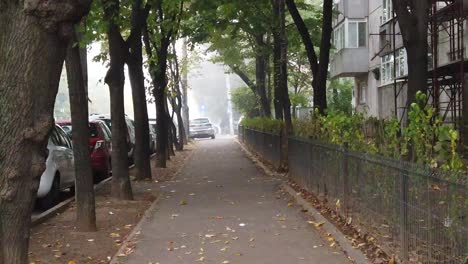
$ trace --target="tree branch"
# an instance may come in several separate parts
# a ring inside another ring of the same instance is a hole
[[[297,8],[296,4],[294,0],[286,0],[285,2],[297,28],[305,45],[306,50],[308,59],[311,67],[312,73],[315,77],[318,72],[319,65],[318,63],[318,59],[316,54],[314,45],[306,25]]]

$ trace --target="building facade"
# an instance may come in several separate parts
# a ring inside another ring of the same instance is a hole
[[[370,116],[382,118],[397,117],[402,120],[407,112],[406,89],[408,71],[406,51],[404,47],[397,20],[392,7],[392,0],[335,0],[335,9],[338,13],[333,22],[333,42],[336,52],[332,56],[330,70],[332,78],[349,77],[354,78],[353,105],[356,111],[363,112]],[[463,106],[466,102],[464,94],[464,88],[468,69],[465,65],[467,61],[468,27],[466,20],[468,0],[432,0],[430,20],[428,25],[429,61],[429,74],[428,85],[429,103],[436,107],[445,121],[463,125],[463,111],[468,108]]]

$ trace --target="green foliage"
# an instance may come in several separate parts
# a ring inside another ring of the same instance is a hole
[[[252,117],[257,113],[259,112],[259,104],[257,99],[252,90],[248,87],[239,87],[241,88],[234,89],[231,93],[231,100],[233,104],[233,105],[237,111],[245,115],[245,116]]]
[[[442,120],[431,106],[425,104],[428,97],[419,91],[416,95],[416,102],[411,105],[411,109],[408,114],[408,127],[403,130],[404,146],[403,151],[407,154],[411,154],[411,160],[424,164],[428,164],[435,168],[440,167],[443,169],[453,171],[461,171],[463,168],[463,164],[457,152],[457,147],[459,138],[458,133],[452,126],[442,124]],[[412,149],[412,153],[407,153],[408,148]]]
[[[459,136],[457,131],[451,126],[443,124],[441,119],[432,107],[425,104],[427,97],[419,92],[416,97],[417,102],[412,104],[408,116],[408,127],[401,129],[399,121],[395,119],[385,120],[378,120],[374,118],[365,119],[363,114],[358,113],[349,115],[341,111],[329,111],[326,116],[317,113],[309,119],[294,121],[294,129],[296,136],[316,139],[335,144],[342,145],[346,142],[351,150],[381,155],[398,159],[408,157],[411,161],[453,172],[467,171],[458,152]]]
[[[279,135],[281,132],[283,125],[283,121],[275,119],[263,118],[244,118],[241,123],[242,126],[246,128],[274,134]]]
[[[310,105],[309,99],[309,95],[307,91],[302,91],[298,93],[294,93],[290,92],[289,94],[291,105],[299,107],[309,107]]]
[[[353,84],[350,79],[334,79],[329,82],[327,89],[328,111],[335,112],[342,112],[348,114],[352,114],[352,98]]]

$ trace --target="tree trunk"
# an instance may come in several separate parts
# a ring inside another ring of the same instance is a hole
[[[84,50],[80,50],[77,37],[73,37],[70,42],[67,52],[66,59],[66,68],[69,91],[71,116],[73,128],[73,148],[75,164],[75,192],[77,208],[76,213],[76,226],[79,231],[85,232],[96,231],[95,197],[93,175],[91,165],[89,142],[89,123],[87,86],[85,83],[84,71],[82,65],[82,56],[80,54]]]
[[[175,131],[175,126],[173,122],[173,120],[170,114],[169,115],[169,110],[167,96],[166,94],[165,110],[166,108],[166,115],[168,126],[168,155],[169,153],[168,159],[169,161],[171,156],[175,156],[174,146],[178,143],[176,143],[176,139],[173,135],[174,129]]]
[[[119,15],[119,4],[118,0],[107,0],[106,5],[104,5],[105,19],[109,21],[107,34],[109,45],[110,67],[104,79],[110,90],[111,112],[112,134],[112,196],[117,199],[132,200],[133,196],[128,168],[128,149],[127,134],[128,132],[125,118],[124,101],[124,86],[125,80],[124,69],[127,53],[126,45],[121,35],[118,27],[113,19]]]
[[[0,264],[28,264],[28,244],[30,229],[31,213],[36,196],[40,178],[45,168],[48,137],[54,125],[53,110],[66,50],[67,42],[63,40],[71,23],[76,23],[88,11],[89,1],[72,2],[64,1],[51,1],[28,6],[23,5],[23,1],[0,1],[0,135],[0,195]],[[68,4],[67,13],[61,13],[60,4]],[[42,12],[47,8],[51,9],[47,12]],[[60,15],[56,10],[60,10]],[[64,24],[65,19],[68,23]]]
[[[183,118],[183,122],[185,131],[184,144],[188,144],[189,128],[189,118],[188,93],[188,69],[187,62],[188,58],[187,51],[187,40],[184,38],[182,49],[182,59],[184,63],[185,67],[182,70],[181,80],[182,92],[182,102]]]
[[[333,0],[324,0],[323,7],[322,35],[320,49],[320,60],[318,60],[312,40],[307,27],[298,10],[294,0],[285,0],[286,4],[301,37],[306,51],[311,71],[313,75],[313,79],[312,84],[314,96],[313,100],[314,104],[314,108],[318,109],[319,112],[323,114],[327,106],[326,97],[326,84],[329,62],[329,56],[331,45],[332,22],[333,12]]]
[[[165,104],[166,97],[165,94],[166,83],[166,79],[167,51],[165,56],[163,51],[159,53],[163,53],[158,56],[158,62],[156,74],[156,78],[153,80],[155,88],[153,90],[153,94],[155,98],[156,107],[157,127],[157,146],[156,150],[157,156],[157,168],[166,168],[167,164],[166,163],[168,157],[167,153],[168,141],[168,125]],[[161,55],[165,57],[164,58],[161,57]],[[159,72],[165,72],[162,74]]]
[[[286,134],[287,137],[293,133],[293,128],[291,116],[291,104],[289,96],[288,81],[287,62],[287,52],[288,46],[286,33],[285,6],[285,0],[277,0],[278,4],[280,23],[279,31],[280,47],[280,75],[279,80],[280,84],[280,88],[282,92],[282,102],[284,118],[285,122]],[[324,61],[327,66],[328,71],[328,62]],[[286,145],[288,140],[286,139]]]
[[[182,93],[180,87],[180,75],[179,62],[175,46],[173,43],[174,63],[173,71],[174,85],[176,95],[173,106],[172,106],[176,114],[179,134],[178,144],[175,148],[179,151],[182,151],[186,140],[186,132],[182,115],[183,102],[182,99]]]
[[[281,17],[280,2],[277,0],[272,0],[273,14],[274,18],[273,33],[273,63],[274,67],[273,74],[274,96],[275,119],[284,120],[284,111],[283,113],[284,105],[284,98],[282,78],[282,65],[281,58],[282,54],[281,25]]]
[[[403,42],[407,52],[408,64],[408,82],[407,99],[406,108],[415,101],[415,96],[418,90],[427,93],[428,83],[428,29],[428,25],[430,5],[429,1],[414,0],[398,1],[393,0],[393,5],[395,9],[403,40]],[[407,11],[409,6],[412,8],[412,12]]]
[[[144,82],[142,50],[142,44],[141,40],[142,34],[142,28],[147,16],[142,11],[141,4],[141,0],[135,0],[132,9],[132,26],[131,35],[128,41],[129,43],[129,55],[127,63],[132,91],[133,104],[135,124],[135,149],[134,156],[136,179],[152,179],[150,161],[150,141],[149,126],[147,105],[146,96],[146,90]]]
[[[267,49],[266,44],[264,40],[264,34],[260,34],[255,36],[256,44],[255,58],[256,64],[256,89],[258,94],[260,98],[261,107],[262,111],[262,116],[267,117],[267,118],[271,117],[271,111],[270,106],[267,95],[266,88],[266,79],[267,55],[266,57]]]
[[[320,47],[319,66],[317,76],[317,78],[314,78],[313,85],[318,92],[318,94],[314,94],[314,104],[321,114],[324,114],[327,107],[326,90],[327,81],[328,77],[328,71],[330,58],[331,40],[331,36],[333,31],[332,27],[333,11],[333,0],[324,0],[323,7],[322,35]]]

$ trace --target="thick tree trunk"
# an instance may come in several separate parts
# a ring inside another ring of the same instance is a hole
[[[127,52],[126,45],[121,35],[118,27],[113,20],[119,12],[119,5],[118,0],[107,0],[104,10],[106,19],[109,23],[107,33],[109,45],[110,67],[104,79],[110,90],[111,111],[112,133],[112,196],[117,199],[132,200],[133,196],[129,175],[128,166],[128,154],[127,127],[125,118],[124,101],[124,84],[125,82],[124,69]]]
[[[188,40],[184,39],[182,49],[182,59],[185,66],[182,70],[181,78],[182,94],[182,102],[183,118],[183,122],[185,131],[184,144],[188,144],[189,128],[189,118],[188,93],[188,72],[187,62],[188,58],[187,51],[187,41]]]
[[[402,34],[403,42],[407,52],[408,64],[408,74],[407,107],[414,102],[417,91],[427,92],[428,84],[428,29],[428,25],[430,5],[429,1],[424,0],[411,0],[399,1],[393,0],[393,4],[397,17],[400,29]],[[408,12],[408,6],[411,6],[412,12]]]
[[[67,50],[66,63],[66,68],[69,91],[71,116],[73,128],[73,146],[75,165],[75,193],[77,206],[76,215],[76,226],[78,230],[83,232],[96,231],[95,197],[94,192],[94,184],[91,164],[89,144],[89,123],[87,86],[85,83],[84,67],[82,67],[82,56],[79,54],[84,51],[79,49],[79,45],[75,45],[78,41],[77,37],[73,37]]]
[[[131,36],[129,40],[129,55],[127,63],[129,71],[130,83],[131,83],[135,124],[135,149],[134,156],[136,175],[136,179],[151,179],[150,154],[148,110],[147,111],[146,90],[144,82],[141,36],[142,38],[142,27],[144,22],[138,20],[147,18],[142,12],[140,0],[137,0],[133,6],[132,15],[132,27]]]
[[[0,264],[28,264],[28,247],[31,213],[39,184],[39,179],[45,168],[48,137],[53,127],[53,110],[67,45],[60,37],[65,37],[66,29],[70,29],[70,23],[76,23],[87,11],[90,2],[82,1],[80,3],[51,1],[28,6],[23,5],[23,1],[0,1],[0,136],[0,195]],[[61,4],[69,4],[67,12],[58,13]],[[43,10],[48,8],[52,8],[47,13]],[[63,24],[64,19],[69,22]]]
[[[160,76],[153,80],[155,87],[153,90],[153,94],[155,99],[156,106],[157,128],[157,134],[158,132],[157,141],[157,145],[156,149],[157,157],[157,168],[166,168],[167,164],[166,163],[168,157],[167,153],[168,141],[168,125],[166,111],[164,101],[166,100],[165,93],[166,81],[166,77]],[[161,62],[158,70],[159,72],[163,68],[165,69],[166,62]]]
[[[276,0],[272,0],[273,14],[274,18],[273,33],[273,78],[274,94],[274,98],[275,118],[281,120],[284,118],[283,111],[283,96],[281,84],[281,49],[280,26],[281,20],[279,6],[279,2]]]
[[[266,44],[264,40],[264,34],[260,34],[255,36],[256,44],[255,58],[256,64],[256,89],[259,96],[261,105],[262,115],[263,116],[268,118],[271,117],[271,110],[267,95],[266,87],[267,59],[267,49]]]

